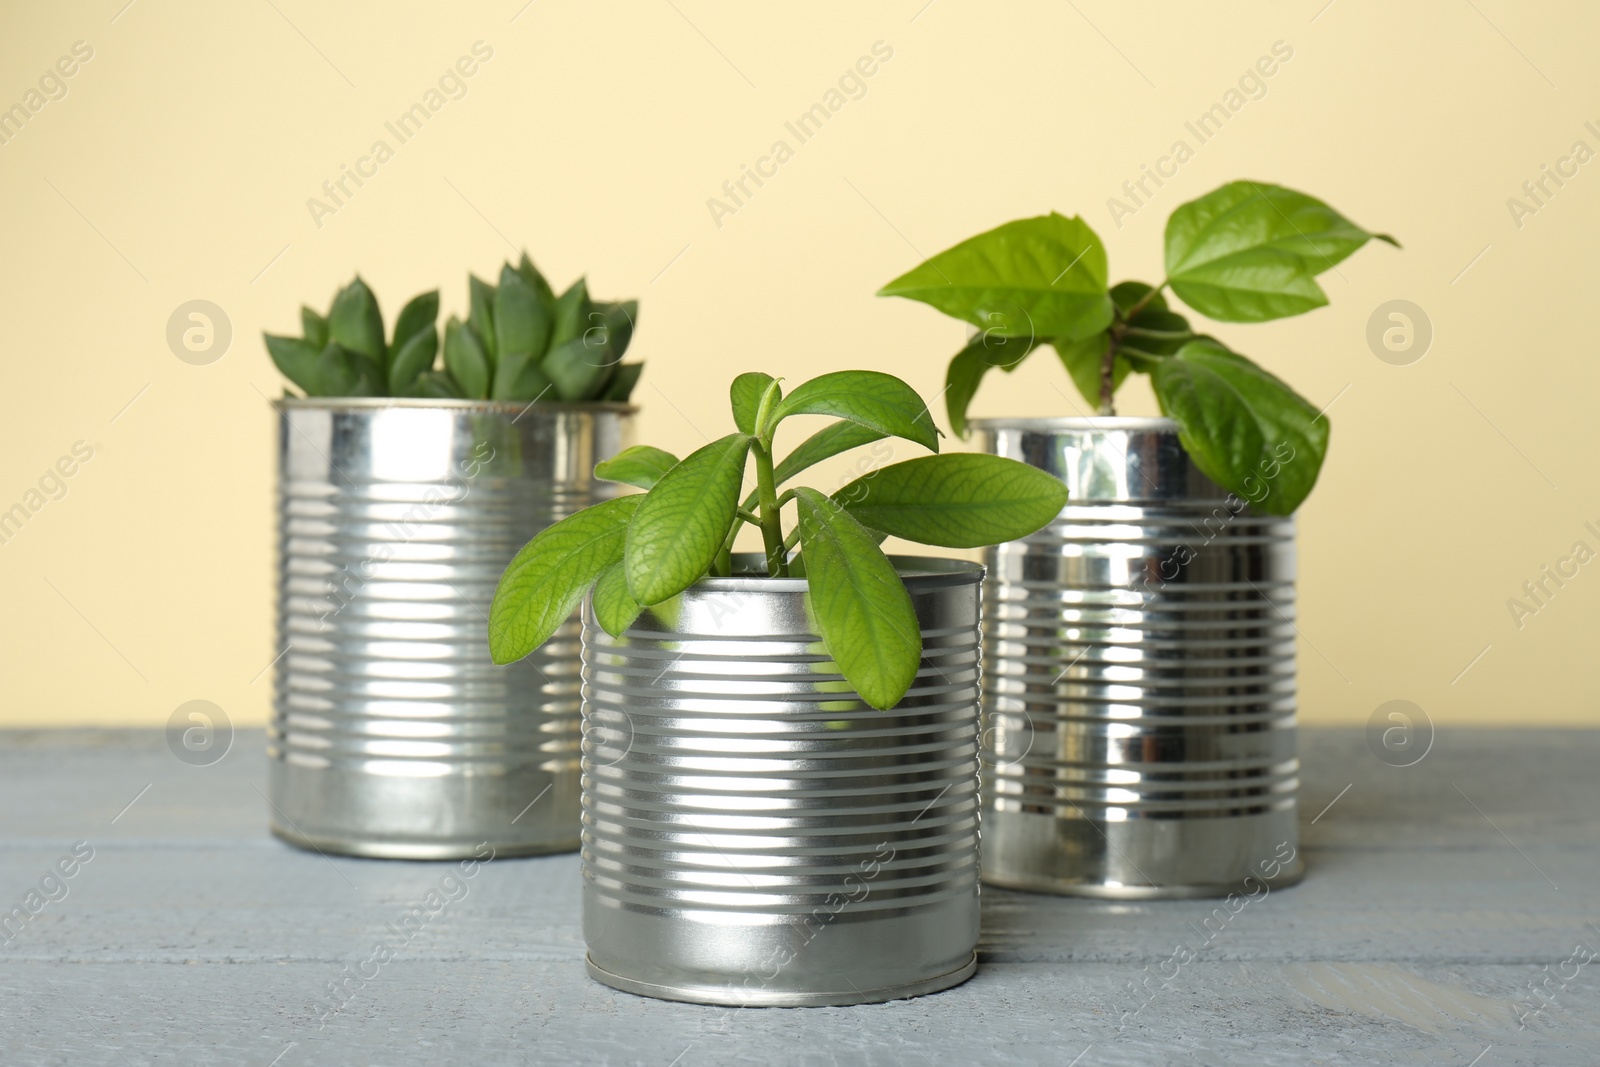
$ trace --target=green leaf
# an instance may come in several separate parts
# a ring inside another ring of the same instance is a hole
[[[1080,219],[1053,214],[1017,220],[978,235],[936,255],[881,289],[878,294],[919,300],[978,327],[1012,337],[1078,339],[1103,330],[1112,320],[1112,304],[1107,292],[1107,263],[1104,247],[1092,229]]]
[[[985,454],[959,453],[918,458],[882,467],[843,487],[832,496],[855,518],[871,529],[928,545],[957,548],[985,547],[1025,537],[1048,524],[1059,514],[1067,499],[1067,486],[1051,474],[1015,460]]]
[[[321,349],[312,347],[307,341],[295,338],[264,334],[265,344],[273,361],[283,375],[303,390],[307,396],[320,395],[320,383],[318,365]]]
[[[649,490],[659,481],[662,476],[680,461],[673,454],[652,446],[640,445],[627,448],[612,457],[597,464],[593,471],[596,477],[606,481],[622,483]]]
[[[884,439],[887,435],[880,431],[855,423],[846,421],[831,424],[814,433],[792,451],[776,466],[774,474],[775,484],[781,485],[802,471],[817,463],[854,448]]]
[[[555,296],[547,280],[532,262],[525,250],[516,268],[517,272],[535,293],[547,311],[553,313],[555,302]]]
[[[439,305],[439,294],[438,289],[417,295],[403,307],[395,322],[390,348],[397,353],[411,338],[421,333],[436,322]]]
[[[572,402],[590,400],[603,393],[614,367],[603,344],[597,347],[590,344],[587,335],[580,335],[552,348],[540,365],[544,374],[554,385],[556,393],[561,400]]]
[[[550,337],[550,317],[536,293],[513,268],[508,265],[503,269],[495,296],[493,308],[497,354],[500,362],[507,362],[511,356],[523,356],[538,361],[544,356]]]
[[[924,402],[908,384],[889,374],[871,371],[842,371],[822,375],[801,385],[782,400],[772,420],[772,426],[791,415],[816,414],[842,418],[888,435],[901,437],[938,452],[937,430]]]
[[[621,636],[642,613],[643,608],[633,597],[628,587],[624,565],[619,562],[606,570],[597,581],[592,592],[592,604],[596,621],[609,634],[614,637]]]
[[[461,323],[454,315],[447,322],[444,338],[444,366],[459,385],[465,396],[477,399],[488,399],[491,378],[489,361],[475,332],[468,326]]]
[[[553,393],[554,386],[534,358],[519,353],[508,357],[503,354],[501,362],[496,366],[494,382],[491,389],[491,398],[501,402],[528,403],[537,401],[554,402],[559,398]]]
[[[411,397],[434,399],[461,399],[470,398],[465,396],[461,387],[447,371],[427,370],[418,376],[403,395]]]
[[[439,340],[436,326],[430,320],[417,332],[409,336],[394,352],[388,378],[388,391],[390,395],[403,395],[419,375],[432,368],[439,349]]]
[[[335,397],[366,397],[387,395],[382,365],[365,354],[347,349],[331,340],[318,357],[316,368],[317,387],[314,392],[308,391],[308,395]]]
[[[519,551],[502,575],[496,589],[489,617],[489,643],[493,661],[503,665],[522,658],[549,639],[571,614],[589,585],[622,559],[629,524],[644,497],[629,494],[591,506],[541,531]]]
[[[475,332],[492,371],[497,360],[498,353],[493,313],[493,307],[496,296],[496,288],[473,275],[469,275],[470,308],[468,323]]]
[[[984,375],[992,368],[997,367],[1009,372],[1015,369],[1039,343],[1031,338],[999,338],[986,331],[973,338],[951,361],[947,369],[946,387],[944,393],[952,432],[963,439],[967,434],[967,412]]]
[[[385,364],[386,354],[382,317],[376,299],[364,281],[358,276],[347,286],[336,294],[328,318],[330,340],[347,350],[365,355],[381,367]]]
[[[605,349],[608,365],[619,364],[629,347],[638,320],[638,304],[636,299],[614,303],[597,303],[592,305],[588,315],[590,324],[584,335],[591,347]]]
[[[915,609],[905,585],[868,530],[832,500],[811,488],[798,488],[796,494],[801,545],[808,583],[807,601],[813,621],[831,658],[864,701],[884,711],[899,703],[916,678],[921,660],[921,631]]]
[[[738,432],[697,449],[666,473],[646,495],[629,529],[625,559],[629,587],[636,600],[645,605],[661,603],[705,576],[734,522],[746,460],[753,438]]]
[[[1056,341],[1053,345],[1064,368],[1080,393],[1092,409],[1097,409],[1101,399],[1102,372],[1106,347],[1110,342],[1109,334],[1103,333],[1077,342]],[[1121,385],[1130,369],[1127,358],[1119,352],[1113,367],[1114,390]]]
[[[1222,487],[1249,501],[1254,509],[1264,513],[1286,515],[1298,508],[1314,487],[1327,451],[1330,430],[1327,418],[1283,382],[1249,360],[1206,338],[1187,343],[1176,355],[1157,366],[1151,380],[1163,412],[1179,423],[1180,440],[1201,471]]]
[[[589,299],[585,278],[580,277],[572,286],[557,299],[552,315],[551,347],[565,343],[580,335],[587,326],[586,314],[589,309]]]
[[[643,369],[643,363],[625,364],[617,365],[617,367],[600,400],[610,402],[627,402],[636,386]]]
[[[1391,236],[1369,233],[1311,196],[1269,183],[1236,180],[1178,208],[1168,220],[1165,242],[1166,270],[1174,293],[1197,311],[1220,321],[1256,322],[1299,314],[1328,303],[1314,276],[1335,266],[1374,237],[1397,245]]]
[[[747,372],[737,376],[730,385],[730,398],[734,419],[741,432],[751,435],[756,433],[756,420],[760,402],[768,387],[776,379],[762,372]]]
[[[327,319],[308,306],[303,305],[300,310],[304,342],[319,353],[329,340],[329,328]]]

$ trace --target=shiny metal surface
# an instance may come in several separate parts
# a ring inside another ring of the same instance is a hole
[[[925,656],[915,683],[902,704],[884,713],[862,703],[823,653],[806,617],[803,579],[710,579],[645,614],[619,639],[604,634],[587,610],[584,619],[583,909],[590,975],[619,989],[666,999],[745,1006],[835,1005],[889,1000],[947,988],[972,975],[979,920],[977,732],[981,567],[958,561],[898,558],[921,623]]]
[[[487,650],[486,621],[495,585],[509,559],[537,530],[617,491],[592,477],[593,465],[623,447],[632,409],[619,405],[527,406],[480,402],[306,399],[280,401],[279,637],[274,714],[269,736],[272,831],[293,844],[352,855],[417,859],[468,857],[485,841],[501,856],[573,849],[578,844],[579,626],[574,618],[544,647],[516,665],[495,666]]]
[[[1001,886],[1084,895],[1136,898],[1222,895],[1240,890],[1248,876],[1276,887],[1299,879],[1296,801],[1299,769],[1295,745],[1295,556],[1293,519],[1255,513],[1202,475],[1179,445],[1175,424],[1164,419],[975,420],[980,448],[1052,471],[1069,484],[1070,502],[1055,522],[1031,537],[988,550],[984,613],[984,879]]]

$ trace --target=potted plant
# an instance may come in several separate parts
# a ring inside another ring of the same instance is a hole
[[[359,277],[337,293],[326,315],[302,308],[302,337],[266,336],[267,349],[283,374],[304,393],[279,400],[279,657],[270,744],[272,831],[293,844],[356,855],[421,859],[471,856],[485,842],[500,856],[570,849],[577,844],[578,655],[576,619],[561,628],[558,639],[510,672],[495,669],[479,639],[494,583],[530,530],[540,529],[616,492],[592,477],[593,465],[624,447],[633,409],[626,404],[640,365],[621,363],[637,317],[636,305],[590,301],[582,279],[558,298],[526,255],[490,285],[472,277],[468,321],[449,320],[440,346],[437,291],[407,302],[387,338],[376,297]]]
[[[879,543],[890,534],[928,545],[969,548],[1025,535],[1055,517],[1067,496],[1058,478],[1011,460],[982,454],[929,455],[878,467],[832,493],[784,484],[822,459],[893,436],[937,452],[937,435],[924,403],[908,385],[885,373],[849,371],[821,375],[785,394],[776,378],[751,372],[734,379],[730,396],[737,430],[680,459],[658,449],[637,446],[600,465],[595,474],[647,490],[595,505],[535,536],[509,565],[497,589],[488,627],[495,662],[514,663],[546,642],[590,589],[584,612],[583,902],[589,974],[608,985],[638,994],[704,1003],[793,1006],[871,1002],[931,992],[963,981],[974,970],[978,920],[978,637],[980,565],[954,560],[885,556]],[[807,414],[834,419],[780,459],[773,448],[779,426]],[[763,553],[734,553],[735,535],[747,524],[760,531]]]
[[[1115,897],[1221,895],[1266,872],[1274,885],[1298,880],[1296,796],[1293,513],[1313,487],[1327,450],[1327,416],[1273,375],[1195,328],[1165,298],[1168,291],[1198,313],[1223,322],[1257,322],[1303,313],[1328,302],[1315,279],[1375,237],[1314,198],[1277,185],[1239,180],[1175,209],[1165,229],[1165,280],[1108,285],[1107,252],[1087,223],[1055,214],[1009,222],[934,256],[880,290],[930,304],[980,331],[950,362],[946,395],[951,426],[965,435],[968,405],[988,369],[1009,370],[1047,344],[1097,415],[1083,418],[993,419],[974,422],[985,450],[1022,459],[1064,477],[1073,500],[1058,519],[1034,535],[990,550],[985,609],[985,879],[1011,887]],[[1117,387],[1133,373],[1148,375],[1164,418],[1118,418],[1113,403]]]

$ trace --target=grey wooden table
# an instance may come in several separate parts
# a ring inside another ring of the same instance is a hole
[[[1211,902],[1117,904],[985,890],[981,972],[961,988],[916,1000],[861,1008],[733,1011],[649,1001],[600,987],[583,976],[575,856],[490,862],[383,966],[366,965],[375,944],[440,884],[441,866],[331,858],[293,850],[266,836],[262,735],[241,731],[226,759],[205,768],[180,763],[159,732],[0,732],[0,911],[38,912],[0,928],[0,1064],[96,1065],[615,1064],[679,1067],[713,1064],[1332,1064],[1600,1064],[1600,952],[1598,731],[1442,731],[1424,761],[1406,769],[1382,764],[1358,731],[1304,731],[1302,812],[1308,879],[1217,920]],[[338,1010],[327,991],[362,970]]]

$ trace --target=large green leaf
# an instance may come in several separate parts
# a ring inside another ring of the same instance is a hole
[[[502,362],[512,355],[525,355],[537,360],[543,357],[551,335],[550,315],[535,292],[515,269],[508,265],[502,271],[494,301],[493,314],[498,357]]]
[[[663,475],[679,462],[673,454],[652,446],[640,445],[627,448],[612,457],[597,464],[594,470],[594,475],[602,480],[632,485],[645,490],[653,488]]]
[[[1075,342],[1056,341],[1054,346],[1061,363],[1079,392],[1094,410],[1100,403],[1104,355],[1111,338],[1106,332]],[[1122,384],[1130,369],[1128,360],[1119,354],[1114,363],[1113,391]]]
[[[921,660],[921,633],[914,607],[905,585],[868,530],[831,499],[810,488],[796,489],[798,520],[811,616],[829,656],[867,704],[884,711],[899,703],[915,679]]]
[[[1256,510],[1271,514],[1292,514],[1313,489],[1326,454],[1330,427],[1314,406],[1264,369],[1208,339],[1192,341],[1156,368],[1152,383],[1163,411],[1179,423],[1181,442],[1203,472],[1220,486],[1251,502]]]
[[[638,320],[638,302],[634,300],[608,303],[604,302],[592,304],[589,313],[589,323],[583,334],[591,348],[601,348],[605,350],[608,364],[614,365],[620,362],[629,348]]]
[[[404,395],[419,375],[432,368],[439,349],[439,339],[436,326],[430,320],[419,330],[411,335],[393,351],[388,377],[388,393],[395,396]]]
[[[397,354],[406,342],[436,322],[439,305],[439,293],[437,289],[416,296],[404,306],[395,321],[390,349]]]
[[[985,332],[974,337],[951,361],[948,367],[944,393],[949,421],[953,434],[964,438],[967,434],[967,412],[984,375],[993,367],[1012,372],[1040,343],[1035,338],[1009,338],[997,337]]]
[[[555,297],[547,280],[532,262],[525,250],[516,269],[523,279],[536,294],[547,311],[553,314]]]
[[[909,385],[893,375],[871,371],[841,371],[822,375],[801,385],[783,399],[772,421],[772,426],[791,415],[808,414],[826,415],[848,420],[890,436],[899,436],[938,452],[937,430],[923,401]]]
[[[959,453],[917,458],[879,468],[839,489],[833,496],[852,516],[871,529],[925,544],[956,548],[978,548],[1022,538],[1045,526],[1059,514],[1067,499],[1067,486],[1051,474],[1015,460],[985,454]]]
[[[305,340],[268,334],[264,334],[265,344],[273,361],[282,374],[309,396],[321,395],[318,368],[321,349],[313,346]]]
[[[737,376],[730,385],[730,401],[735,422],[741,432],[752,435],[757,433],[756,420],[760,402],[767,389],[774,381],[773,377],[761,372],[747,372]]]
[[[697,449],[666,473],[647,494],[630,526],[625,557],[629,589],[640,604],[653,605],[676,595],[707,573],[734,523],[746,461],[753,437],[737,432]]]
[[[576,402],[593,399],[602,394],[615,366],[603,342],[597,345],[592,344],[589,334],[583,334],[553,347],[545,356],[540,366],[544,374],[554,385],[557,396],[563,401]]]
[[[643,363],[625,363],[617,366],[612,377],[600,399],[609,402],[627,402],[641,375]]]
[[[1079,218],[1053,214],[1016,220],[971,238],[935,256],[882,288],[878,295],[900,296],[925,302],[947,314],[1004,336],[1046,339],[1084,337],[1104,329],[1112,320],[1112,304],[1107,294],[1107,263],[1104,247],[1092,229]]]
[[[492,371],[498,355],[493,310],[496,293],[495,287],[469,273],[470,309],[468,323],[475,332]]]
[[[596,621],[610,636],[621,636],[639,616],[643,609],[633,597],[628,587],[624,565],[619,562],[606,570],[595,584],[592,594],[592,604]]]
[[[336,294],[329,315],[329,339],[346,349],[366,356],[382,367],[386,358],[382,316],[375,297],[364,281],[359,276]]]
[[[454,315],[447,322],[444,340],[444,366],[460,386],[465,395],[471,398],[486,399],[489,395],[491,369],[488,359],[474,330],[460,322]]]
[[[330,341],[318,358],[316,366],[317,388],[314,395],[332,397],[367,397],[387,395],[383,370],[379,362],[365,354],[346,349],[335,341]]]
[[[494,662],[504,664],[520,659],[549,639],[571,614],[587,587],[622,558],[629,523],[644,498],[632,495],[608,500],[585,509],[541,531],[521,549],[506,568],[496,588],[489,619],[489,645]]]
[[[586,279],[581,277],[556,300],[552,316],[551,346],[562,344],[582,334],[589,324],[586,317],[590,307]]]
[[[558,398],[553,394],[554,385],[545,374],[536,360],[519,353],[503,359],[495,368],[495,379],[491,391],[492,399],[506,402],[527,403],[539,400],[552,402]]]
[[[775,483],[781,485],[802,471],[817,463],[854,448],[884,439],[887,434],[853,422],[843,421],[829,425],[811,435],[778,463],[774,472]]]
[[[1257,322],[1299,314],[1328,303],[1314,276],[1337,265],[1373,237],[1398,245],[1391,236],[1366,232],[1322,202],[1304,194],[1270,183],[1235,181],[1178,208],[1168,220],[1165,242],[1166,271],[1174,292],[1192,308],[1221,321]]]

